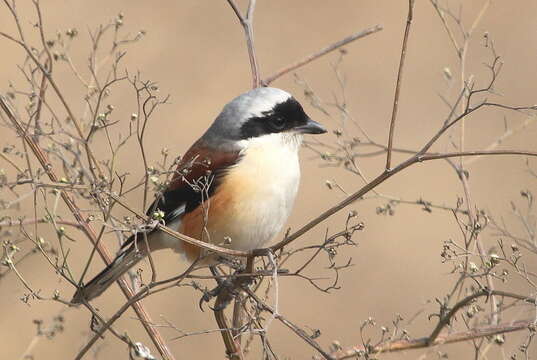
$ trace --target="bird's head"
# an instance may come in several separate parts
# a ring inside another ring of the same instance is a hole
[[[264,87],[251,90],[237,97],[227,104],[203,137],[212,142],[222,142],[246,148],[250,143],[261,140],[300,139],[302,134],[321,134],[327,132],[323,126],[309,118],[298,101],[288,93],[277,88]]]

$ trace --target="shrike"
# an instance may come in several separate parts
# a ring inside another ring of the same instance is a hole
[[[279,89],[266,87],[252,90],[239,96],[227,104],[203,136],[193,144],[183,157],[168,187],[153,203],[146,212],[149,217],[158,214],[168,227],[193,238],[232,249],[247,251],[262,247],[281,230],[291,211],[299,185],[300,171],[298,153],[303,134],[321,134],[326,132],[324,127],[307,116],[302,107],[289,93]],[[158,230],[153,230],[146,234],[136,233],[126,241],[114,261],[88,283],[77,290],[72,301],[77,303],[97,297],[148,253],[145,236],[150,251],[170,248],[182,254],[190,261],[199,260],[207,265],[214,264],[216,258],[200,248],[172,237]]]

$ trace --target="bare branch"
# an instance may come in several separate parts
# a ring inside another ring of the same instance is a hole
[[[330,360],[334,360],[336,359],[321,348],[319,344],[301,329],[290,321],[277,312],[271,307],[264,302],[249,289],[245,289],[251,299],[253,299],[262,309],[271,313],[274,317],[285,325],[322,355],[325,359]]]
[[[470,341],[474,339],[487,337],[499,334],[503,334],[516,331],[524,330],[535,326],[535,321],[533,320],[523,320],[489,326],[477,327],[471,329],[467,331],[456,332],[444,335],[440,335],[432,342],[429,341],[429,337],[425,337],[416,339],[406,339],[387,342],[368,349],[362,346],[355,346],[351,348],[343,350],[339,350],[335,355],[336,360],[352,359],[356,358],[359,354],[373,354],[393,352],[424,348],[440,345],[466,341]]]
[[[11,219],[7,221],[0,221],[0,227],[12,227],[25,225],[36,224],[45,224],[50,223],[50,220],[43,218],[39,219],[21,219],[13,220]],[[55,220],[56,225],[57,224],[71,226],[77,228],[82,229],[82,226],[78,222],[62,220]]]
[[[0,96],[0,107],[15,127],[20,135],[30,147],[48,176],[52,182],[59,182],[58,176],[54,173],[53,168],[46,155],[24,130],[19,122],[9,108],[2,96]],[[87,223],[73,200],[66,192],[62,191],[61,196],[63,200],[77,221],[82,227],[84,232],[96,248],[104,262],[108,265],[111,261],[111,257],[108,251],[103,244],[98,241],[98,238],[89,223]],[[159,351],[165,359],[174,359],[174,357],[168,348],[158,330],[150,325],[151,319],[149,315],[141,304],[133,302],[132,306],[138,316],[146,321],[142,322],[148,334]],[[122,278],[118,282],[120,287],[127,299],[131,298],[134,294],[126,280]]]
[[[414,0],[409,0],[408,7],[408,12],[406,24],[402,46],[401,52],[398,72],[395,91],[393,105],[392,113],[389,130],[389,135],[387,149],[387,154],[385,170],[390,170],[391,166],[392,149],[393,143],[393,138],[398,108],[400,93],[400,89],[402,81],[404,63],[406,56],[407,47],[408,39],[413,18],[413,14]]]
[[[235,0],[227,0],[229,4],[232,8],[236,15],[239,21],[243,27],[245,34],[248,52],[252,74],[253,88],[257,88],[261,85],[259,69],[259,66],[256,58],[256,54],[254,46],[253,19],[254,9],[255,11],[256,0],[250,0],[247,11],[246,17],[243,16],[234,1]]]
[[[299,68],[347,44],[356,40],[367,36],[380,31],[384,28],[380,25],[376,25],[371,27],[347,37],[324,48],[302,59],[279,70],[272,75],[267,77],[261,81],[261,84],[267,86],[274,81],[282,76]]]
[[[303,235],[314,227],[360,198],[394,175],[410,166],[420,162],[431,160],[448,158],[452,157],[490,155],[516,155],[537,156],[537,152],[521,151],[484,151],[464,152],[443,154],[431,155],[421,155],[420,152],[397,166],[388,172],[386,171],[382,173],[360,189],[329,209],[310,221],[292,234],[286,237],[281,241],[269,248],[273,251],[279,250],[296,239]],[[263,249],[257,251],[253,253],[262,255],[264,252]]]

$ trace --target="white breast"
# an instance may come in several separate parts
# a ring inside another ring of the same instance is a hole
[[[247,251],[265,246],[284,226],[291,212],[299,185],[300,175],[298,152],[301,141],[301,136],[286,134],[272,134],[239,142],[242,148],[240,161],[223,176],[222,181],[215,192],[205,204],[206,214],[201,210],[192,212],[188,231],[184,232],[185,218],[167,225],[190,236],[221,246],[233,249]],[[157,238],[151,242],[157,242],[159,248],[170,247],[181,253],[185,252],[182,242],[158,232]],[[191,258],[197,258],[195,253]]]
[[[220,185],[219,190],[233,192],[232,200],[228,203],[229,211],[225,224],[217,220],[210,230],[213,243],[224,236],[231,237],[231,243],[229,247],[240,250],[249,250],[262,247],[278,233],[285,224],[292,209],[298,188],[300,177],[300,170],[298,156],[298,151],[301,141],[301,137],[293,134],[270,134],[253,139],[245,140],[241,144],[243,148],[241,161],[226,174],[224,183]]]

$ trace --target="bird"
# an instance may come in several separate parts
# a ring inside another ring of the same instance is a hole
[[[327,132],[324,126],[309,117],[299,102],[289,93],[278,88],[260,87],[241,94],[225,105],[220,113],[206,131],[189,149],[181,159],[168,185],[148,208],[147,215],[154,218],[156,213],[167,227],[196,239],[235,250],[249,251],[261,247],[271,240],[284,226],[292,210],[299,185],[300,169],[298,153],[304,134],[322,134]],[[183,255],[189,262],[200,261],[201,265],[215,265],[217,258],[196,246],[180,240],[154,228],[143,233],[136,233],[123,243],[115,259],[89,282],[77,288],[72,300],[75,305],[96,298],[151,251],[171,249]]]

